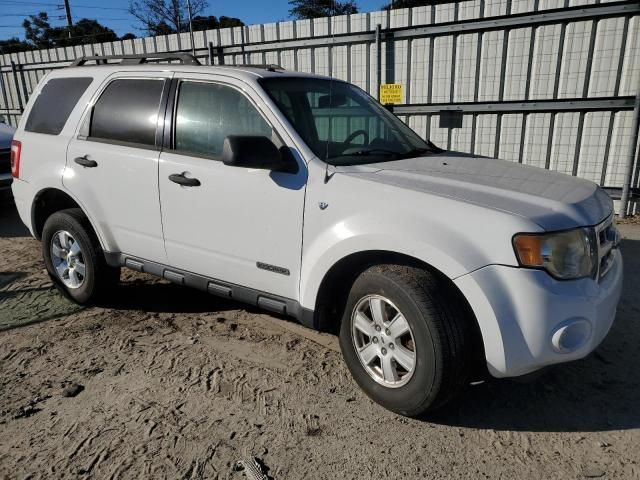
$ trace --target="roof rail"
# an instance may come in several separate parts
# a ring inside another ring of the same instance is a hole
[[[196,57],[189,53],[180,53],[160,53],[138,54],[133,54],[106,56],[85,56],[77,58],[73,61],[70,67],[84,66],[88,61],[95,61],[97,65],[104,64],[109,64],[109,60],[121,59],[120,64],[143,64],[158,60],[180,60],[181,64],[196,65],[201,65],[201,64]]]
[[[222,65],[215,65],[221,67],[251,68],[255,68],[262,69],[274,72],[277,71],[285,71],[285,68],[279,65],[275,64],[220,64]]]

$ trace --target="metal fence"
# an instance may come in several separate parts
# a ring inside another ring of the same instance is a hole
[[[614,197],[629,180],[633,191],[640,186],[634,129],[634,101],[640,87],[640,3],[635,1],[525,0],[469,0],[415,8],[195,32],[193,49],[201,61],[212,64],[275,63],[287,69],[328,75],[347,80],[376,95],[381,83],[402,83],[404,104],[393,106],[394,112],[419,133],[442,147],[520,162],[587,178],[609,188]],[[30,95],[40,79],[50,70],[63,67],[78,56],[191,51],[189,33],[28,52],[0,56],[0,114],[15,126]],[[442,121],[453,111],[462,116],[461,128],[447,128]],[[633,162],[632,179],[626,174],[629,161]]]

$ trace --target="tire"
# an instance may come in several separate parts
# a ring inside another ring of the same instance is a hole
[[[94,303],[110,291],[118,283],[120,275],[120,268],[108,266],[106,262],[103,251],[88,219],[80,209],[75,208],[60,211],[53,214],[46,220],[43,230],[42,239],[42,248],[44,261],[48,272],[53,282],[65,296],[76,303],[83,305],[89,305]],[[59,255],[68,259],[67,253],[74,253],[74,257],[65,264]],[[58,270],[67,272],[61,275]],[[70,273],[73,269],[74,274]]]
[[[469,383],[477,358],[476,326],[466,305],[447,280],[431,272],[405,265],[378,265],[365,270],[354,282],[349,293],[341,324],[340,343],[344,359],[355,380],[370,398],[391,411],[410,417],[416,417],[439,408],[451,400]],[[408,333],[395,337],[408,327]],[[363,334],[366,329],[372,336]],[[400,321],[403,317],[406,325]]]

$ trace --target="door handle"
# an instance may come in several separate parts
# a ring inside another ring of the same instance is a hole
[[[98,163],[94,160],[87,159],[87,155],[83,156],[74,158],[75,163],[76,163],[84,167],[91,168],[98,167]]]
[[[201,183],[198,179],[194,178],[188,178],[183,175],[185,174],[172,174],[167,178],[171,181],[180,185],[190,187],[196,187],[201,185]]]

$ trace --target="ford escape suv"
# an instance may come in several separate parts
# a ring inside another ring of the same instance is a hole
[[[158,57],[83,58],[42,78],[25,111],[11,147],[14,197],[22,219],[41,243],[46,268],[60,289],[79,304],[91,303],[117,282],[122,266],[296,318],[307,327],[337,330],[347,366],[362,389],[376,402],[400,414],[414,416],[443,405],[481,372],[500,377],[520,376],[549,365],[582,358],[597,347],[611,327],[621,291],[622,265],[611,199],[593,182],[515,163],[444,151],[424,140],[357,86],[331,78],[284,71],[274,66],[201,66],[192,56],[176,55],[180,63],[158,64]]]

